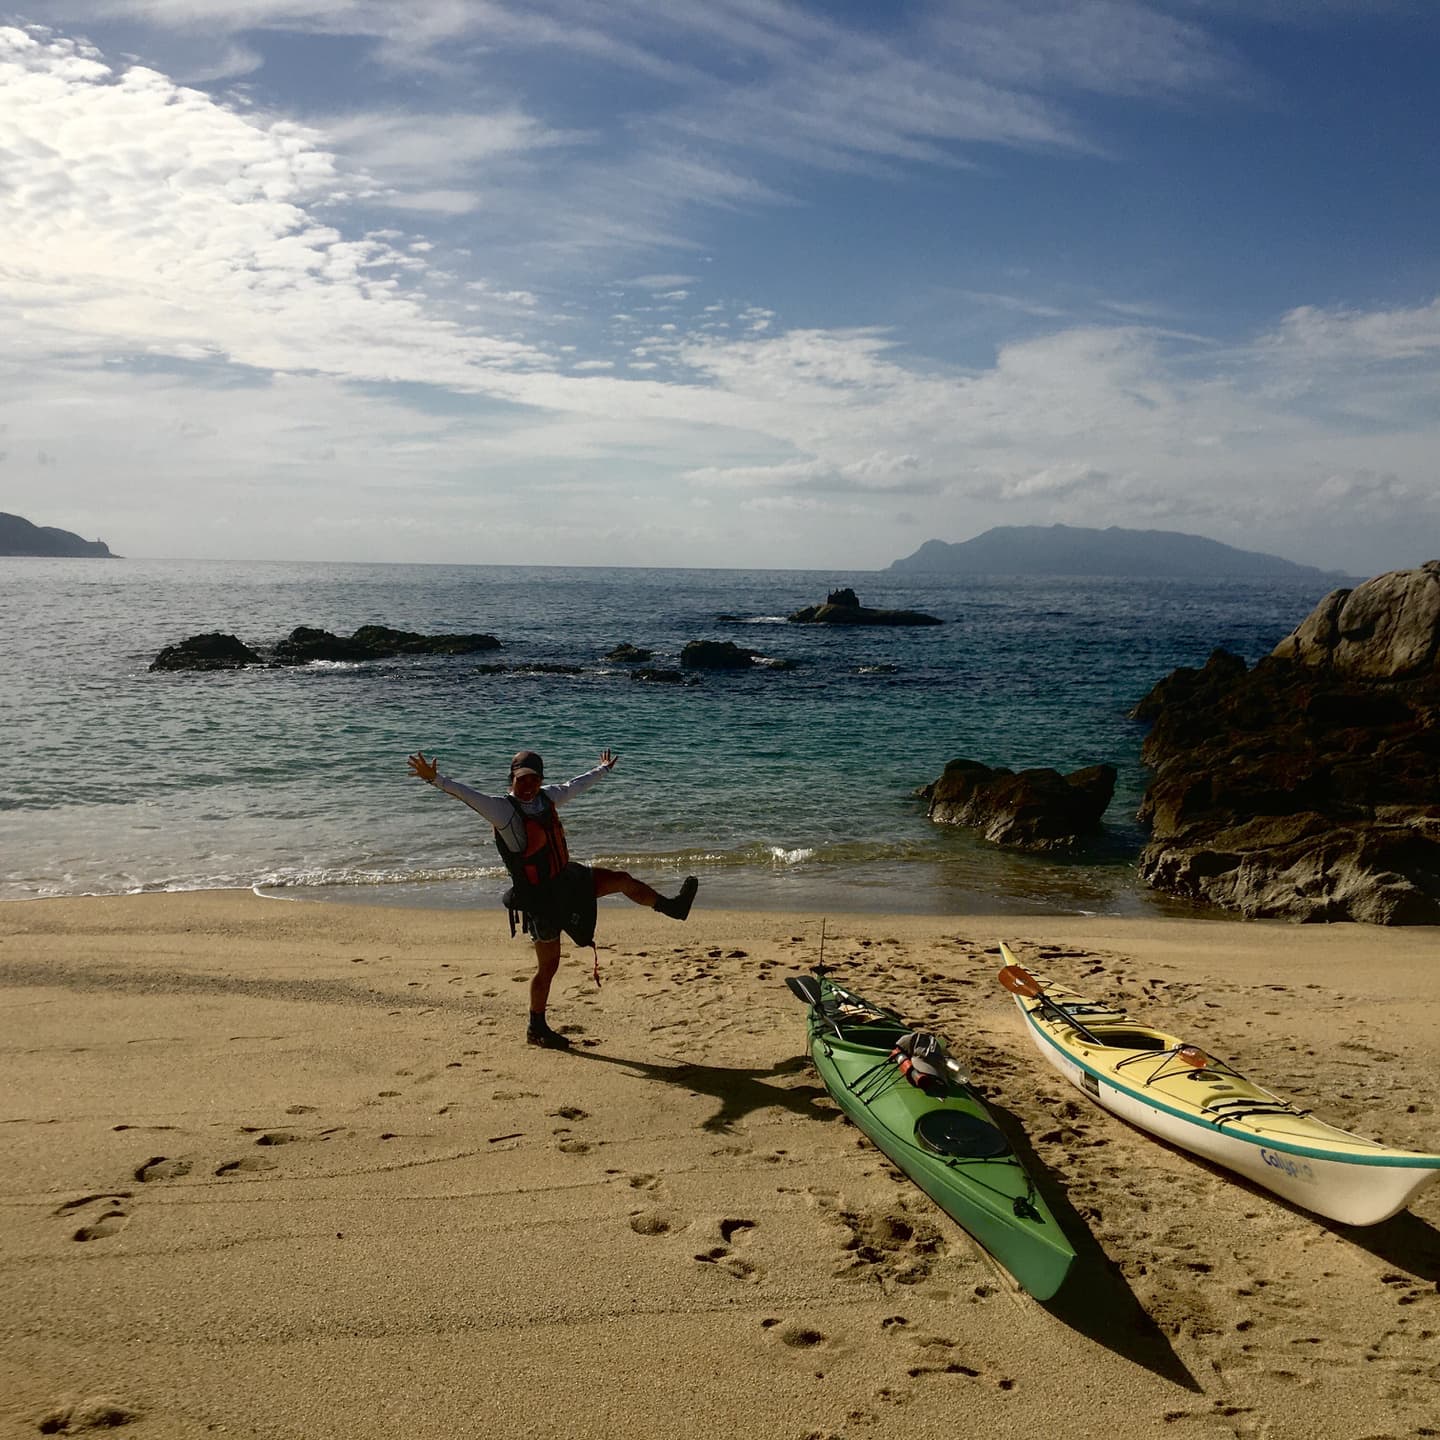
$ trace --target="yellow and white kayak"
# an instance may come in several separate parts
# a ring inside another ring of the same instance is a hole
[[[1001,984],[1013,994],[1031,1037],[1043,1056],[1079,1089],[1119,1117],[1201,1157],[1235,1171],[1294,1204],[1344,1224],[1375,1225],[1406,1207],[1440,1172],[1440,1154],[1423,1154],[1386,1146],[1331,1126],[1244,1077],[1224,1062],[1177,1037],[1132,1021],[1124,1011],[1090,1000],[1065,987],[1043,982],[1025,970],[1002,942]]]

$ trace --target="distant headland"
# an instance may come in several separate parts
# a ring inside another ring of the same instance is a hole
[[[0,512],[0,556],[65,557],[83,557],[116,558],[103,540],[87,541],[74,533],[54,527],[38,526],[18,515]]]
[[[1346,579],[1343,574],[1295,563],[1273,555],[1242,550],[1204,537],[1177,532],[1111,527],[1103,530],[1057,524],[1050,526],[997,526],[970,540],[953,544],[930,539],[911,555],[891,563],[889,571],[908,574],[939,573],[956,575],[983,574],[1258,579],[1307,577],[1328,582]]]

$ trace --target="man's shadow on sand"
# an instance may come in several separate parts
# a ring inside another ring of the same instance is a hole
[[[1111,1262],[1063,1191],[1036,1156],[1017,1117],[986,1096],[986,1104],[1076,1251],[1076,1260],[1060,1292],[1043,1306],[1065,1324],[1116,1354],[1195,1394],[1202,1390],[1161,1330],[1138,1302],[1117,1266]],[[724,1134],[743,1117],[762,1109],[780,1107],[813,1120],[832,1122],[845,1118],[822,1084],[772,1084],[778,1078],[800,1075],[812,1067],[808,1054],[784,1060],[764,1071],[680,1061],[637,1060],[586,1048],[571,1051],[577,1058],[623,1067],[646,1079],[679,1087],[690,1093],[712,1096],[720,1107],[700,1125],[706,1132]]]
[[[602,1053],[590,1048],[570,1051],[580,1059],[622,1066],[647,1079],[676,1086],[694,1094],[711,1096],[720,1106],[700,1127],[708,1133],[728,1134],[735,1123],[755,1111],[778,1106],[811,1119],[831,1121],[842,1118],[822,1084],[769,1084],[772,1078],[799,1075],[810,1068],[810,1058],[804,1055],[780,1062],[766,1071],[734,1067],[721,1067],[682,1061],[643,1061]],[[816,1106],[823,1099],[829,1108]]]

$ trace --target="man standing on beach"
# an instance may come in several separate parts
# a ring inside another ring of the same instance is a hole
[[[518,752],[511,761],[509,793],[500,797],[484,794],[438,773],[438,762],[418,752],[408,758],[409,772],[466,804],[492,824],[498,849],[514,883],[504,900],[511,913],[513,931],[515,913],[523,914],[525,930],[533,936],[537,970],[531,981],[527,1043],[547,1048],[568,1049],[570,1040],[549,1027],[546,1017],[549,992],[560,961],[562,929],[579,945],[593,945],[597,897],[616,893],[678,920],[686,920],[699,885],[696,876],[686,877],[678,895],[669,899],[626,872],[582,865],[569,859],[564,830],[556,812],[559,807],[590,788],[611,771],[619,758],[606,748],[595,768],[565,783],[543,786],[543,758],[531,749]]]

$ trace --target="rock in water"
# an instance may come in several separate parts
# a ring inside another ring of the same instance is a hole
[[[966,759],[951,760],[940,779],[919,793],[930,801],[928,816],[936,822],[965,825],[980,829],[985,839],[999,845],[1034,851],[1061,851],[1075,848],[1085,835],[1096,830],[1113,794],[1117,773],[1109,764],[1086,767],[1067,776],[1046,767],[1017,772]]]
[[[350,637],[340,637],[322,629],[300,626],[273,647],[268,657],[247,647],[236,636],[215,632],[190,637],[176,645],[165,647],[151,664],[149,670],[216,670],[256,664],[301,665],[315,661],[359,662],[403,655],[462,655],[504,647],[496,637],[483,634],[444,634],[429,636],[373,625],[362,626]]]
[[[211,671],[263,664],[263,658],[232,634],[209,632],[189,637],[175,645],[164,647],[148,667],[150,671]]]
[[[351,637],[342,637],[321,629],[304,626],[297,627],[275,646],[273,657],[276,663],[283,665],[300,665],[318,661],[339,662],[360,662],[403,655],[459,655],[503,648],[496,637],[484,634],[445,634],[430,636],[377,625],[360,626]]]
[[[697,640],[685,644],[680,656],[681,669],[733,670],[750,668],[755,664],[756,652],[737,646],[731,642],[705,641]]]
[[[1155,772],[1138,816],[1152,831],[1140,861],[1140,875],[1155,888],[1247,914],[1310,921],[1353,920],[1384,924],[1440,924],[1440,561],[1391,573],[1326,596],[1306,620],[1251,671],[1240,658],[1217,651],[1202,670],[1179,669],[1158,684],[1133,712],[1155,724],[1141,754]]]
[[[653,650],[635,646],[625,641],[615,647],[602,658],[616,662],[636,664],[645,662],[653,658]]]
[[[917,611],[876,609],[862,606],[853,588],[846,587],[829,593],[824,604],[805,608],[790,615],[789,622],[800,624],[824,624],[854,626],[925,626],[943,624],[941,619]]]

